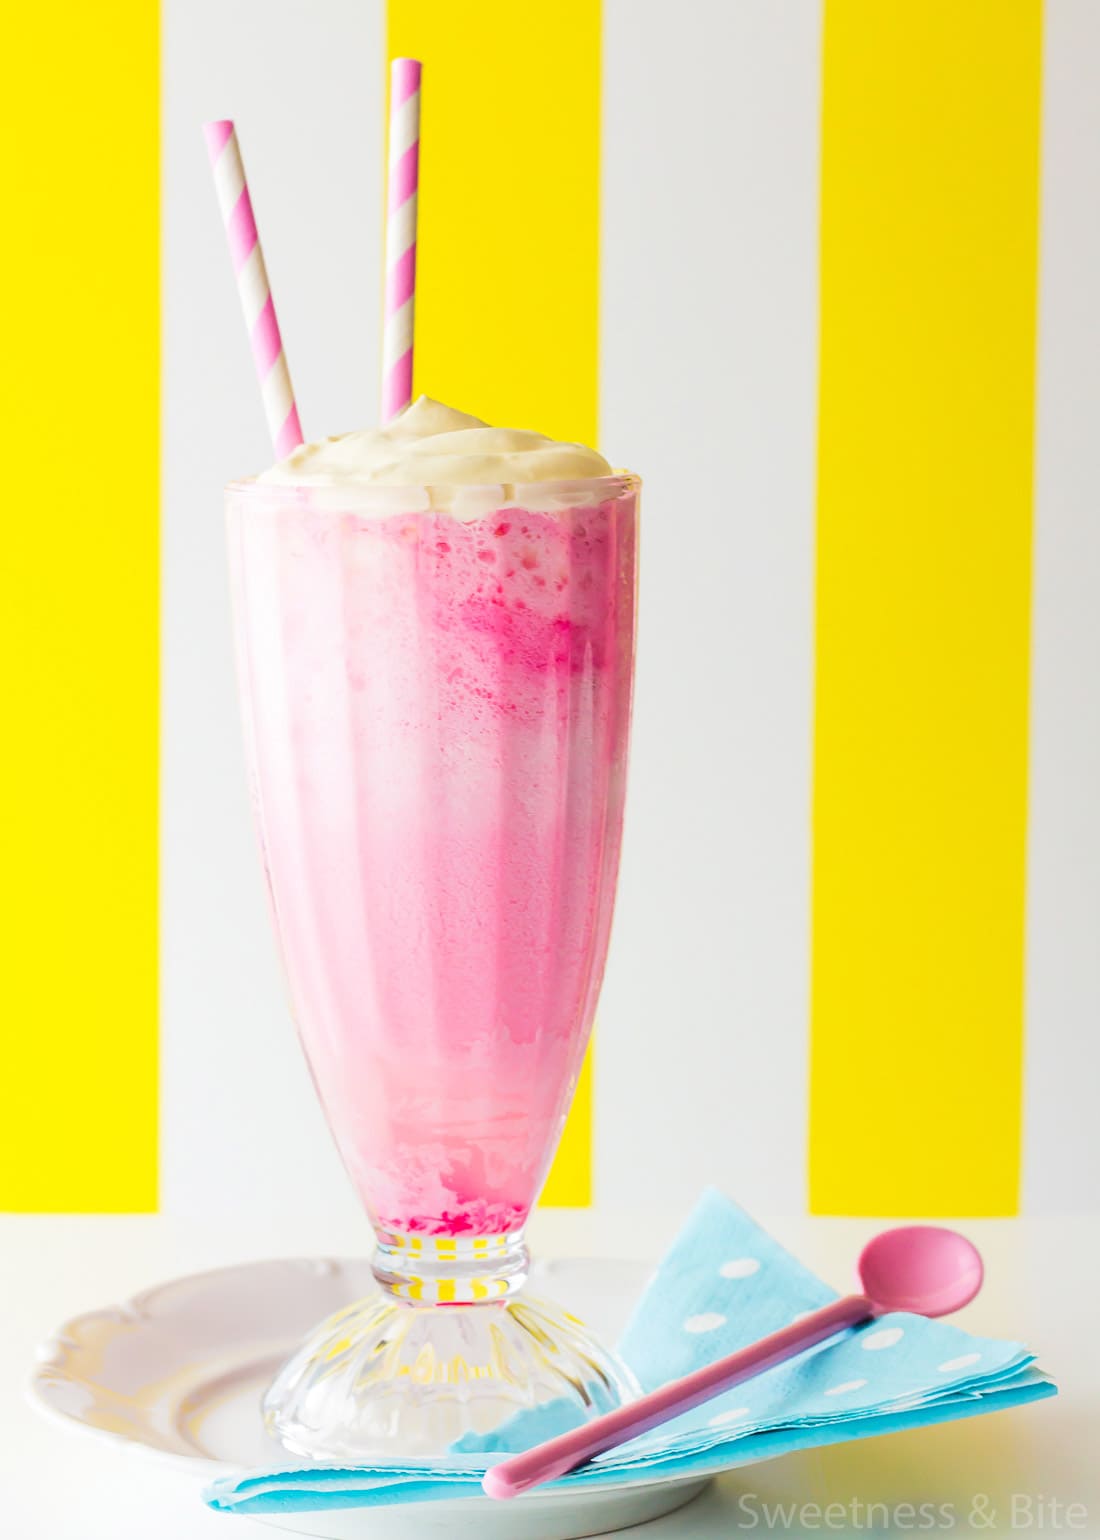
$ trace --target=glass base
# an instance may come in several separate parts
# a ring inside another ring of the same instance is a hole
[[[341,1310],[317,1328],[280,1372],[263,1401],[267,1429],[295,1454],[320,1461],[360,1464],[446,1456],[463,1437],[491,1435],[516,1415],[560,1400],[563,1425],[580,1423],[635,1398],[640,1392],[631,1372],[597,1341],[582,1323],[549,1303],[526,1295],[477,1304],[413,1304],[384,1287],[383,1293]]]

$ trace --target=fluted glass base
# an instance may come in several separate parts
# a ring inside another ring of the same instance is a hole
[[[632,1374],[580,1321],[544,1300],[516,1293],[526,1272],[526,1254],[518,1237],[508,1237],[498,1254],[499,1272],[486,1273],[480,1244],[477,1275],[448,1259],[454,1277],[431,1276],[432,1264],[418,1258],[416,1275],[406,1270],[408,1246],[387,1236],[374,1266],[382,1292],[337,1312],[314,1331],[282,1369],[263,1400],[268,1430],[295,1454],[320,1461],[366,1464],[404,1459],[421,1460],[446,1456],[463,1437],[491,1435],[516,1415],[559,1401],[554,1423],[579,1423],[606,1412],[640,1394]],[[477,1303],[450,1303],[473,1296]]]

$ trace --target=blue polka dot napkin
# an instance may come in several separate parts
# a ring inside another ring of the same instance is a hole
[[[975,1337],[947,1323],[901,1313],[878,1318],[769,1371],[561,1478],[573,1486],[710,1474],[791,1451],[993,1411],[1053,1395],[1057,1387],[1034,1366],[1033,1355],[1019,1343]],[[812,1274],[731,1201],[712,1189],[705,1193],[641,1297],[619,1346],[646,1391],[742,1347],[837,1297],[836,1292]],[[245,1514],[402,1503],[480,1494],[480,1478],[488,1463],[563,1431],[572,1415],[555,1403],[517,1417],[490,1438],[465,1440],[444,1462],[361,1468],[323,1466],[243,1474],[218,1480],[203,1494],[210,1507]]]

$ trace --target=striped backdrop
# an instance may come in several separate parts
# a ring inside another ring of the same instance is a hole
[[[416,388],[495,420],[592,441],[645,476],[642,629],[632,783],[616,934],[594,1051],[546,1201],[671,1210],[713,1180],[763,1212],[1001,1214],[1095,1206],[1094,1088],[1100,1075],[1100,520],[1100,7],[1082,0],[536,0],[327,0],[308,9],[234,0],[119,0],[109,38],[82,8],[18,12],[9,41],[24,97],[6,97],[7,143],[35,146],[8,168],[20,236],[5,245],[7,534],[2,593],[5,1054],[0,1086],[0,1202],[11,1209],[215,1213],[352,1207],[292,1038],[252,848],[237,727],[220,525],[220,484],[269,458],[198,125],[236,117],[307,438],[376,418],[385,63],[399,52],[425,60]]]

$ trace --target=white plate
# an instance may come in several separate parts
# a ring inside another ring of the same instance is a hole
[[[260,1396],[279,1365],[308,1329],[333,1311],[371,1291],[374,1282],[366,1261],[281,1260],[247,1264],[184,1277],[145,1291],[127,1302],[73,1318],[42,1346],[30,1389],[36,1407],[67,1427],[131,1447],[192,1479],[195,1502],[202,1487],[214,1477],[288,1464],[285,1451],[266,1435],[260,1416]],[[261,1520],[282,1529],[332,1540],[425,1540],[434,1535],[497,1540],[574,1540],[654,1519],[690,1501],[707,1482],[691,1476],[677,1480],[636,1480],[591,1491],[549,1490],[504,1505],[484,1498],[265,1516]],[[645,1268],[632,1263],[578,1261],[553,1262],[536,1268],[532,1280],[538,1291],[561,1300],[613,1341],[644,1279]]]

